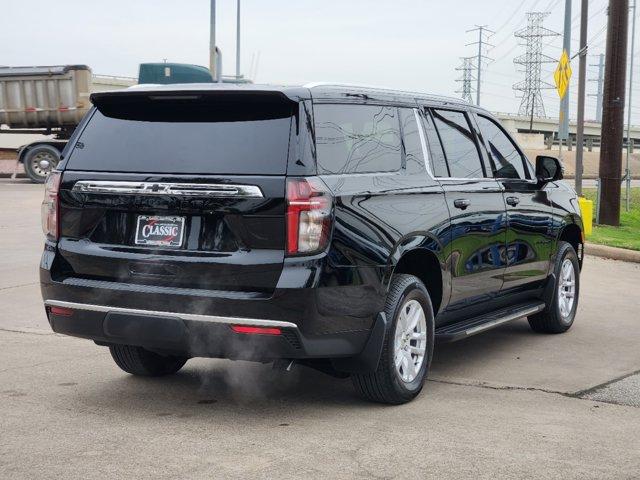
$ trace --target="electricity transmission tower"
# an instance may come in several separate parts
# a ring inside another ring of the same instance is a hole
[[[525,53],[515,58],[513,62],[521,67],[521,72],[525,74],[525,79],[513,85],[514,90],[521,92],[521,103],[519,109],[519,115],[525,115],[530,117],[530,130],[532,130],[534,116],[545,117],[545,111],[541,93],[541,89],[552,89],[556,87],[550,83],[541,80],[541,64],[546,63],[556,63],[557,60],[544,54],[542,39],[546,37],[558,36],[559,34],[543,27],[543,20],[551,13],[547,12],[527,12],[527,26],[515,33],[515,38],[524,39]]]
[[[470,103],[473,103],[473,95],[474,91],[472,83],[476,78],[473,74],[475,67],[473,61],[474,57],[461,57],[462,65],[456,68],[457,71],[461,71],[462,73],[460,78],[456,79],[456,82],[460,82],[462,84],[460,89],[455,92],[460,93],[462,99]]]
[[[478,41],[467,44],[465,46],[477,45],[478,47],[476,58],[475,69],[477,72],[475,77],[476,83],[476,105],[480,106],[481,83],[482,71],[484,67],[484,62],[491,59],[486,55],[485,48],[494,46],[487,42],[485,36],[489,36],[494,33],[493,31],[488,29],[486,25],[476,25],[476,28],[467,30],[467,33],[478,31]]]
[[[603,94],[604,76],[605,58],[604,54],[599,54],[599,64],[591,64],[590,66],[598,66],[598,78],[588,80],[592,82],[597,82],[597,89],[595,94],[588,94],[588,96],[596,96],[596,121],[601,124],[602,120],[602,108]]]

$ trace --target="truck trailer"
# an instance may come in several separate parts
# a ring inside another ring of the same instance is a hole
[[[136,83],[134,78],[98,76],[93,75],[90,68],[84,65],[64,65],[54,66],[0,67],[0,135],[21,134],[41,134],[46,138],[21,146],[18,150],[18,161],[23,164],[26,173],[32,181],[40,183],[44,182],[49,171],[53,169],[60,160],[61,153],[74,130],[91,106],[89,95],[97,91],[125,88]]]
[[[84,65],[7,67],[0,67],[0,134],[41,134],[47,137],[18,147],[18,162],[23,163],[26,173],[33,182],[43,183],[49,173],[61,159],[62,152],[75,129],[91,106],[90,93],[126,88],[139,83],[167,84],[176,83],[210,83],[214,81],[205,66],[176,63],[141,63],[138,78],[102,76],[93,75],[90,68]],[[249,79],[222,76],[220,81],[227,83],[250,83]]]

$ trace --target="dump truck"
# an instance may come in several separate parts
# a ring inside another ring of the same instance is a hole
[[[41,134],[47,138],[19,146],[18,151],[18,162],[23,163],[26,173],[33,182],[44,183],[49,172],[59,163],[63,151],[74,130],[91,107],[90,93],[126,88],[135,84],[207,83],[214,82],[207,67],[194,64],[166,63],[141,63],[138,78],[93,75],[90,68],[84,65],[0,67],[0,134]],[[222,76],[221,81],[227,83],[250,83],[249,79]]]
[[[19,134],[42,134],[45,138],[19,147],[18,152],[18,161],[23,164],[26,173],[32,181],[40,183],[44,182],[49,171],[55,167],[60,160],[61,154],[69,138],[91,106],[89,95],[95,91],[102,91],[115,88],[124,88],[135,83],[135,79],[115,77],[100,77],[92,75],[91,69],[85,65],[0,67],[0,135]]]

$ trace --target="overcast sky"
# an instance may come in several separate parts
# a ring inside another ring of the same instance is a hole
[[[258,82],[297,84],[312,81],[335,81],[376,85],[456,96],[459,57],[474,55],[478,47],[464,45],[477,40],[477,33],[465,33],[476,24],[485,24],[496,32],[488,41],[496,46],[487,52],[495,61],[488,64],[484,73],[482,105],[495,111],[516,112],[519,105],[511,86],[523,77],[513,64],[513,57],[524,52],[513,35],[514,31],[524,28],[526,11],[551,11],[544,26],[561,33],[565,0],[347,0],[242,0],[242,72]],[[137,76],[138,63],[166,60],[208,65],[209,17],[210,0],[113,0],[97,2],[84,0],[2,0],[2,21],[0,31],[0,65],[88,64],[97,74]],[[235,73],[235,22],[236,0],[217,0],[217,42],[223,53],[223,73]],[[590,64],[596,62],[595,54],[604,53],[606,0],[591,0],[589,33],[591,48]],[[554,90],[543,91],[547,116],[558,117],[558,103]],[[562,37],[545,38],[545,53],[555,58],[560,57]],[[580,1],[573,0],[573,54],[577,50]],[[571,117],[575,117],[575,98],[577,91],[577,58],[573,65],[575,74],[571,84]],[[587,100],[586,118],[595,118],[595,97]],[[553,64],[543,65],[545,80],[552,83]],[[597,68],[589,67],[588,77],[596,78]],[[588,91],[595,92],[595,83],[588,83]],[[640,101],[640,87],[635,95]]]

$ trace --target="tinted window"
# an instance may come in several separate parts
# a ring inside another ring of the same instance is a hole
[[[526,178],[524,164],[524,159],[512,141],[495,122],[483,116],[477,116],[478,124],[486,143],[487,143],[492,161],[492,167],[494,171],[494,177],[499,178],[518,178],[522,179]]]
[[[274,114],[273,110],[254,106],[237,104],[229,105],[229,112],[221,105],[189,105],[173,106],[169,102],[148,107],[142,104],[104,107],[106,114],[96,111],[79,138],[69,158],[67,168],[73,170],[128,172],[210,174],[282,174],[286,172],[291,119],[290,111]]]
[[[408,173],[420,173],[425,171],[425,162],[422,147],[422,142],[416,118],[416,112],[414,109],[402,108],[399,109],[402,126],[403,141],[405,148],[405,154],[406,168]]]
[[[396,108],[364,105],[314,105],[314,113],[316,134],[318,173],[325,174],[382,172],[398,171],[401,167],[401,147],[399,125]]]
[[[475,138],[465,114],[461,112],[442,110],[434,110],[434,114],[435,124],[441,138],[451,177],[460,178],[479,178],[484,176],[482,169],[480,156],[475,142]]]
[[[446,177],[450,176],[448,170],[444,153],[440,139],[434,125],[431,115],[427,112],[423,119],[425,127],[426,134],[429,150],[433,175],[436,177]]]

